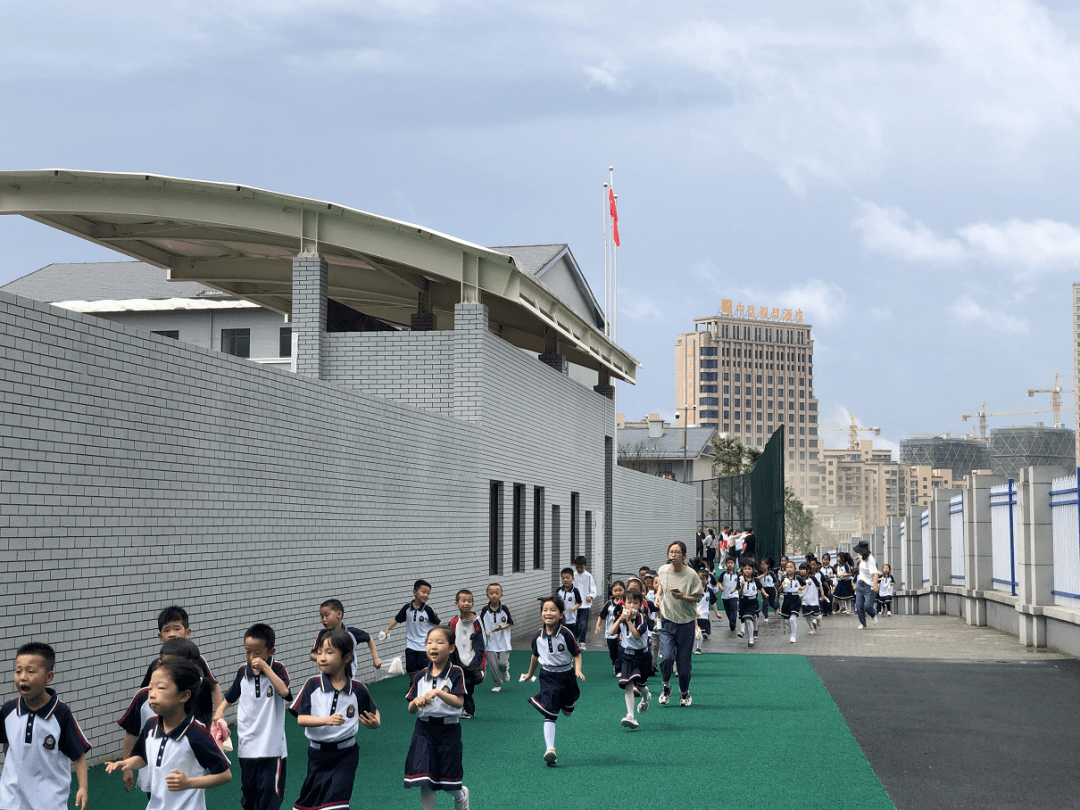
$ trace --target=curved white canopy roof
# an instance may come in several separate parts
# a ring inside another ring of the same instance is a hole
[[[456,302],[480,302],[488,306],[490,328],[510,343],[534,352],[545,352],[549,337],[558,337],[558,350],[572,363],[608,372],[612,378],[633,382],[638,362],[609,340],[595,324],[572,309],[508,255],[417,226],[329,203],[230,184],[147,175],[58,170],[0,171],[0,214],[19,214],[168,270],[171,280],[197,281],[282,313],[291,314],[292,258],[300,253],[318,253],[329,265],[328,294],[331,299],[392,324],[408,325],[422,293],[428,295],[439,326],[450,326]]]

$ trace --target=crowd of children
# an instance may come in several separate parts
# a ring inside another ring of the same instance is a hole
[[[124,732],[123,758],[106,764],[106,773],[122,772],[124,787],[146,793],[149,810],[205,810],[204,791],[231,780],[226,709],[236,705],[242,806],[250,810],[279,810],[283,802],[287,760],[286,713],[292,714],[308,739],[307,772],[294,810],[344,810],[348,808],[359,760],[356,733],[381,726],[381,715],[367,688],[353,677],[358,649],[367,646],[375,669],[383,667],[375,641],[365,630],[344,625],[344,605],[329,598],[318,607],[322,628],[309,654],[319,670],[294,696],[286,669],[276,658],[276,635],[269,625],[256,622],[243,635],[245,661],[224,693],[193,641],[186,611],[173,605],[158,614],[159,651],[119,723]],[[489,676],[497,694],[509,680],[512,618],[499,583],[488,584],[485,603],[477,613],[472,592],[463,588],[454,595],[457,614],[445,626],[428,603],[432,585],[421,578],[413,584],[413,597],[377,637],[384,641],[398,624],[405,624],[408,711],[417,717],[405,764],[404,787],[419,787],[424,810],[434,809],[437,790],[449,793],[457,810],[469,810],[469,789],[464,785],[460,721],[476,715],[475,688]],[[0,782],[0,807],[57,810],[67,806],[71,768],[77,775],[76,808],[87,806],[87,742],[71,712],[50,687],[56,656],[48,645],[32,641],[17,650],[14,680],[20,696],[0,708],[0,739],[7,756]],[[725,554],[720,572],[701,557],[692,561],[705,590],[698,607],[696,654],[713,633],[710,616],[727,621],[729,630],[752,647],[771,611],[786,621],[794,644],[800,617],[812,635],[833,604],[846,612],[855,565],[843,552],[834,567],[828,554],[796,565],[784,556],[776,573],[771,561]],[[528,701],[543,716],[544,762],[556,765],[555,721],[573,714],[585,676],[581,664],[595,587],[583,557],[561,572],[562,588],[540,602],[540,628],[532,638],[530,662],[520,681],[539,681],[539,692]],[[656,572],[643,565],[637,577],[611,583],[606,603],[596,612],[593,634],[604,638],[626,711],[621,725],[634,730],[652,702],[648,682],[658,667]],[[894,580],[886,564],[875,587],[878,611],[891,615]],[[35,744],[10,744],[19,738]]]

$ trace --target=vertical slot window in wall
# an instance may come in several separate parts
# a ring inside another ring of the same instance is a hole
[[[594,535],[593,512],[586,509],[584,516],[584,527],[585,539],[583,554],[587,558],[589,566],[593,568]]]
[[[279,357],[284,358],[292,357],[292,327],[280,327],[279,332]]]
[[[533,514],[533,569],[543,569],[543,562],[544,504],[545,491],[543,487],[534,487]]]
[[[522,570],[525,500],[525,484],[514,484],[512,510],[512,572],[518,572]]]
[[[579,545],[580,539],[580,495],[576,492],[571,492],[570,521],[570,554],[568,563],[570,566],[580,553]]]
[[[489,494],[489,575],[496,575],[500,574],[500,551],[502,536],[502,482],[491,480]]]

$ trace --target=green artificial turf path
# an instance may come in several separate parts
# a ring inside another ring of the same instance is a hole
[[[693,657],[692,708],[679,708],[676,681],[671,705],[658,705],[659,677],[652,679],[653,703],[633,731],[620,726],[626,704],[613,676],[606,651],[584,653],[585,681],[575,715],[557,721],[558,765],[550,769],[543,761],[542,719],[525,700],[537,692],[537,684],[516,682],[528,663],[528,653],[517,651],[510,656],[514,682],[495,695],[487,682],[477,687],[477,718],[462,721],[465,784],[470,787],[472,810],[563,810],[567,807],[611,807],[624,800],[636,807],[644,794],[678,807],[793,808],[808,810],[896,810],[806,657],[708,654]],[[419,790],[402,788],[403,767],[415,719],[405,708],[406,679],[401,676],[370,685],[383,719],[378,730],[359,729],[360,761],[352,808],[420,808]],[[101,765],[90,769],[90,810],[119,810],[146,807],[143,794],[123,792],[119,774],[106,776]],[[286,722],[290,753],[284,808],[292,808],[306,772],[306,740],[291,716]],[[233,751],[233,781],[206,793],[208,810],[240,808],[240,775]],[[294,693],[300,689],[309,672],[293,675]],[[451,797],[440,794],[437,807],[453,808]],[[831,778],[820,781],[823,766]]]

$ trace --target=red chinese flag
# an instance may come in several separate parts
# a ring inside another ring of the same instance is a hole
[[[610,213],[612,218],[613,238],[614,244],[617,246],[621,246],[618,227],[618,216],[615,197],[613,189],[609,188]]]

